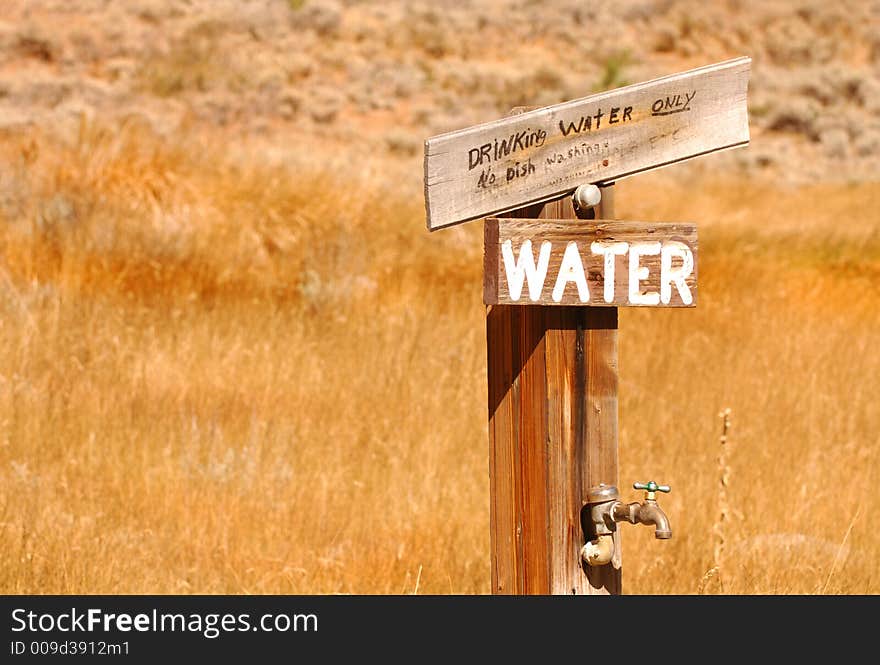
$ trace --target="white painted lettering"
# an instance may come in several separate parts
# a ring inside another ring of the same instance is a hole
[[[506,240],[502,245],[502,252],[510,297],[513,302],[520,299],[524,282],[527,280],[529,289],[529,296],[532,301],[539,301],[548,269],[551,252],[551,245],[550,241],[544,241],[541,246],[537,266],[535,265],[531,240],[525,240],[521,247],[518,259],[514,259],[511,240]]]
[[[615,287],[615,256],[622,256],[627,253],[629,245],[625,242],[614,242],[610,243],[594,242],[591,245],[591,252],[595,255],[603,254],[604,260],[604,283],[603,296],[606,303],[610,303],[614,301]]]
[[[631,243],[629,250],[629,302],[634,305],[659,305],[661,295],[657,292],[641,292],[640,282],[649,279],[649,267],[640,265],[640,260],[642,256],[661,254],[661,243],[657,242]]]
[[[685,305],[690,305],[693,301],[692,293],[685,280],[692,273],[694,266],[694,260],[692,251],[687,245],[679,241],[671,241],[664,243],[661,253],[661,264],[660,299],[663,304],[670,304],[672,292],[672,284],[674,283]],[[673,256],[681,259],[682,265],[676,268],[671,267]]]
[[[567,245],[560,267],[559,272],[552,295],[554,302],[561,302],[567,283],[572,281],[576,284],[578,291],[578,296],[581,302],[588,302],[590,298],[589,290],[581,257],[576,242],[570,241]]]

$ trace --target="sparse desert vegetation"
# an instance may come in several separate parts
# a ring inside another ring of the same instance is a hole
[[[689,3],[473,2],[441,10],[426,3],[292,2],[40,2],[5,2],[0,17],[0,563],[0,588],[6,593],[488,593],[489,558],[484,309],[480,300],[482,236],[479,222],[427,234],[421,190],[421,140],[432,133],[494,118],[516,103],[548,103],[742,54],[753,56],[752,147],[620,182],[616,208],[620,218],[697,221],[701,232],[700,303],[694,311],[620,311],[620,455],[622,484],[652,477],[674,487],[662,500],[676,531],[671,542],[655,542],[646,528],[624,532],[624,590],[629,593],[878,593],[880,538],[872,523],[880,474],[880,194],[878,175],[880,49],[877,8],[869,3]],[[721,465],[719,411],[730,407],[731,427]]]

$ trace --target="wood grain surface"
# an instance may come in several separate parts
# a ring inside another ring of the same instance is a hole
[[[589,568],[582,565],[579,552],[586,539],[581,520],[588,487],[602,484],[618,484],[617,425],[618,411],[617,308],[492,305],[487,309],[488,399],[490,458],[490,507],[492,592],[503,594],[615,594],[621,591],[621,565],[619,551],[611,565]],[[545,204],[528,207],[511,214],[529,218],[575,218],[569,197]],[[611,217],[612,187],[603,188],[604,216]]]
[[[566,102],[430,138],[425,143],[425,195],[427,226],[429,231],[548,200],[585,183],[608,182],[716,151],[749,144],[747,93],[751,59],[743,57]]]

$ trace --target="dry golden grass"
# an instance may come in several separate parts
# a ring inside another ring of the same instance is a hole
[[[489,560],[484,315],[480,299],[481,241],[478,223],[427,235],[418,185],[394,164],[380,164],[382,177],[343,183],[330,173],[227,155],[221,139],[192,135],[175,144],[131,123],[121,129],[83,125],[78,140],[68,145],[39,134],[0,139],[0,282],[0,591],[7,593],[176,593],[489,592]],[[870,517],[880,510],[879,310],[880,210],[877,185],[776,190],[772,183],[688,181],[672,170],[619,184],[618,214],[633,219],[698,220],[701,234],[700,301],[695,311],[621,310],[621,483],[652,478],[674,486],[663,502],[676,530],[674,540],[656,543],[645,528],[624,533],[624,588],[631,593],[695,593],[713,561],[717,512],[719,409],[733,409],[723,573],[705,583],[706,592],[877,593],[880,539]]]

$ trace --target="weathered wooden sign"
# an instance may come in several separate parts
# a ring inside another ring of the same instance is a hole
[[[696,305],[697,285],[697,232],[694,224],[506,218],[488,218],[484,226],[484,304],[692,307]]]
[[[425,194],[428,230],[432,230],[547,200],[571,190],[584,183],[607,182],[717,151],[749,144],[748,114],[746,101],[751,59],[743,57],[529,112],[430,138],[425,142]]]

